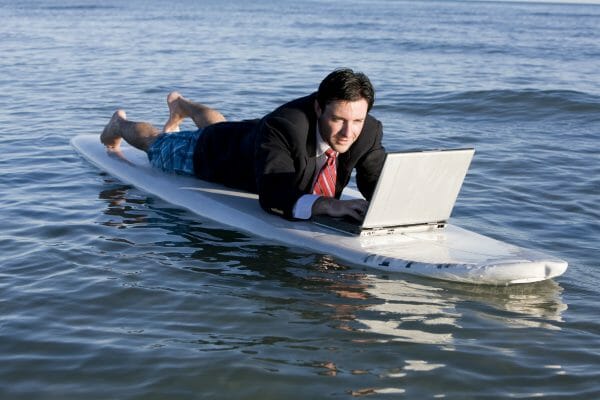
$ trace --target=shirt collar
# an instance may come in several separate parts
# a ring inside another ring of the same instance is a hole
[[[325,152],[331,147],[329,145],[322,137],[317,123],[316,136],[316,157],[318,158],[324,156]]]

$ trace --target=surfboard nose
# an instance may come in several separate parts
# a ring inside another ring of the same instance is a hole
[[[561,275],[566,271],[568,267],[568,262],[561,260],[556,261],[547,261],[545,264],[545,272],[546,280]]]

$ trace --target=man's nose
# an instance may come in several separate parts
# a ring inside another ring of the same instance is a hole
[[[349,122],[345,122],[342,127],[342,129],[340,132],[340,134],[344,137],[348,138],[352,137],[352,127],[350,123]]]

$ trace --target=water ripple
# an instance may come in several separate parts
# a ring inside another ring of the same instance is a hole
[[[448,116],[455,115],[464,118],[474,117],[504,120],[508,118],[512,121],[546,118],[562,118],[567,115],[571,118],[589,117],[596,121],[600,112],[600,97],[575,91],[557,90],[540,90],[532,89],[510,90],[494,90],[441,93],[422,93],[397,95],[395,101],[386,100],[387,104],[379,107],[383,110],[427,116]]]

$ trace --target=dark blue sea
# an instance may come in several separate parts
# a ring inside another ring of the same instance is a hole
[[[172,1],[0,0],[0,399],[8,399],[404,399],[498,399],[503,398],[600,399],[600,4],[458,1],[176,0]],[[378,91],[372,114],[384,123],[384,144],[389,151],[474,146],[477,152],[451,218],[454,224],[518,245],[543,251],[570,262],[568,272],[553,281],[504,287],[458,284],[357,268],[323,254],[262,239],[197,216],[104,174],[77,154],[68,141],[77,134],[99,134],[116,108],[125,108],[130,119],[163,124],[167,117],[166,96],[171,89],[221,110],[228,119],[257,118],[283,102],[310,93],[330,70],[345,66],[367,73]]]

